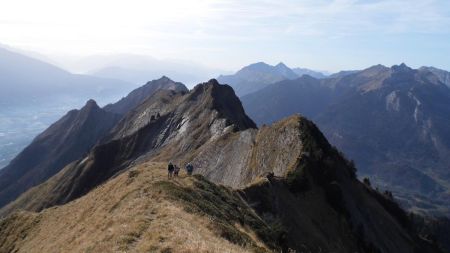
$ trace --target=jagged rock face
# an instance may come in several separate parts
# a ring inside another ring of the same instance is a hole
[[[89,100],[83,108],[79,110],[72,110],[42,133],[35,138],[32,143],[19,154],[10,164],[0,171],[0,206],[3,206],[14,199],[27,190],[43,182],[58,172],[67,164],[77,159],[88,152],[94,145],[101,138],[108,132],[119,119],[118,115],[107,112],[97,106],[95,101]]]
[[[183,95],[183,93],[176,92],[172,90],[157,90],[155,94],[151,96],[136,108],[124,116],[121,120],[114,128],[111,132],[111,139],[119,139],[126,136],[130,135],[134,133],[141,128],[145,126],[151,122],[166,114],[173,109],[171,105],[174,101]]]
[[[205,176],[214,182],[238,188],[243,187],[259,177],[269,173],[273,173],[277,176],[284,177],[291,168],[296,165],[297,160],[301,155],[303,151],[303,146],[301,138],[302,129],[299,126],[304,119],[299,117],[292,117],[277,123],[269,127],[264,127],[260,130],[250,129],[236,133],[229,133],[214,142],[207,143],[195,157],[192,162],[197,171]]]
[[[260,125],[273,122],[295,112],[302,113],[314,120],[332,143],[342,150],[349,158],[354,159],[360,170],[360,175],[370,175],[380,187],[393,190],[405,200],[405,205],[419,211],[438,212],[438,214],[449,214],[450,206],[446,185],[450,180],[448,169],[450,153],[450,134],[448,126],[450,122],[450,89],[443,84],[439,77],[426,69],[414,70],[402,64],[389,68],[379,65],[364,70],[338,77],[318,80],[311,78],[300,78],[271,85],[255,93],[242,97],[243,105],[249,115]],[[422,194],[421,198],[434,200],[429,207],[416,209],[420,204],[412,194]]]
[[[172,90],[178,92],[186,92],[189,90],[181,83],[173,81],[167,77],[164,76],[159,79],[147,82],[146,84],[132,91],[128,95],[117,102],[116,103],[107,105],[104,109],[108,111],[120,114],[126,114],[132,109],[136,107],[144,101],[154,93],[159,90]]]

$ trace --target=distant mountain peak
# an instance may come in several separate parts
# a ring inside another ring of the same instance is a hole
[[[282,62],[280,62],[274,66],[268,64],[264,62],[257,62],[244,67],[232,75],[222,75],[218,77],[220,83],[225,83],[231,85],[238,95],[241,97],[259,90],[271,84],[286,80],[293,80],[305,75],[320,79],[328,76],[318,71],[302,68],[294,68],[292,69]]]
[[[407,71],[408,72],[414,70],[408,66],[404,63],[399,64],[401,65],[395,65],[391,67],[392,70],[398,72],[403,72]]]
[[[277,68],[286,68],[290,69],[290,68],[286,66],[283,62],[280,62],[276,65],[274,66]]]
[[[94,99],[89,99],[86,103],[84,107],[82,108],[99,108],[98,104],[97,103]]]
[[[380,64],[375,64],[377,65],[374,65],[370,68],[379,68],[382,69],[380,68],[384,69],[389,68],[384,65]]]
[[[223,85],[219,83],[216,79],[210,79],[209,81],[201,83],[197,85],[193,88],[193,90],[192,94],[199,94],[206,92],[211,89],[213,89],[217,87],[220,88],[220,86],[227,87],[229,86],[227,85]],[[196,96],[198,95],[194,95]]]
[[[184,84],[172,80],[165,75],[160,78],[155,80],[149,81],[144,85],[136,89],[131,92],[124,98],[114,104],[110,104],[105,106],[105,110],[110,111],[121,114],[124,114],[141,103],[147,98],[153,94],[158,90],[172,90],[178,92],[187,92],[188,90]]]
[[[270,65],[262,61],[258,62],[252,64],[247,65],[249,66],[270,66]]]
[[[156,80],[159,81],[168,81],[173,82],[173,80],[172,80],[168,77],[165,75],[164,75],[160,78]]]
[[[242,71],[248,70],[257,71],[265,70],[271,68],[272,66],[264,62],[258,62],[246,66],[242,68],[242,69],[238,71],[238,73]]]
[[[391,70],[391,69],[383,65],[379,64],[372,66],[360,72],[362,74],[366,76],[375,76],[388,71]]]
[[[387,70],[390,68],[388,67],[387,67],[381,64],[377,64],[372,66],[371,66],[363,70],[364,71],[372,70],[373,71]]]
[[[218,81],[214,78],[212,79],[211,79],[206,83],[213,85],[220,85]]]
[[[298,77],[298,75],[290,68],[283,63],[281,62],[274,67],[278,72],[284,76],[289,79],[294,79]]]

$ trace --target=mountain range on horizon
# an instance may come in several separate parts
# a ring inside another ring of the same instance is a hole
[[[225,83],[230,85],[236,92],[239,97],[256,91],[265,87],[270,84],[287,79],[293,80],[305,75],[309,75],[318,78],[323,78],[327,76],[324,73],[303,68],[297,68],[291,69],[281,62],[274,66],[268,64],[263,62],[257,62],[244,67],[232,75],[221,75],[216,79],[221,83]]]
[[[8,50],[0,48],[0,81],[3,85],[3,89],[0,95],[2,104],[20,104],[30,100],[43,101],[50,98],[54,98],[58,96],[75,97],[86,100],[90,98],[100,100],[105,97],[114,97],[125,92],[130,89],[133,85],[124,81],[113,79],[108,79],[84,75],[73,74],[51,64]]]
[[[175,60],[164,60],[156,59],[152,57],[143,55],[123,54],[115,55],[95,55],[83,58],[72,64],[73,68],[93,76],[122,80],[136,84],[140,84],[145,83],[150,80],[156,79],[164,75],[171,77],[171,78],[182,82],[190,88],[202,81],[215,76],[225,71],[194,62]]]
[[[269,124],[294,113],[300,113],[314,120],[330,141],[345,153],[347,157],[355,161],[362,175],[368,176],[381,188],[393,190],[405,206],[418,212],[432,212],[449,215],[449,176],[448,172],[450,143],[450,132],[448,132],[450,110],[450,90],[445,81],[445,71],[441,71],[441,77],[435,74],[436,70],[424,67],[416,70],[402,64],[389,67],[375,65],[367,69],[318,80],[307,75],[295,80],[286,80],[272,84],[256,92],[241,98],[246,111],[258,125]]]

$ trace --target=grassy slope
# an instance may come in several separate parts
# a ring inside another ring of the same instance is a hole
[[[167,180],[165,166],[159,163],[146,163],[128,171],[102,185],[83,197],[62,206],[47,209],[40,213],[19,212],[0,221],[0,252],[256,252],[266,252],[268,247],[258,237],[270,240],[272,235],[266,232],[267,227],[244,203],[237,194],[226,188],[209,183],[200,176],[188,177],[182,176],[175,180]]]

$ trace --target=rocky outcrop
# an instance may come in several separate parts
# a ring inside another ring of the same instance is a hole
[[[237,188],[241,188],[258,178],[269,173],[274,173],[275,176],[284,177],[296,164],[298,159],[304,152],[301,136],[305,129],[300,128],[306,123],[306,119],[299,116],[295,116],[276,123],[272,126],[267,126],[258,130],[254,129],[250,129],[236,133],[230,132],[222,136],[215,141],[205,144],[196,155],[192,161],[197,172],[205,176],[214,182],[230,186]]]

